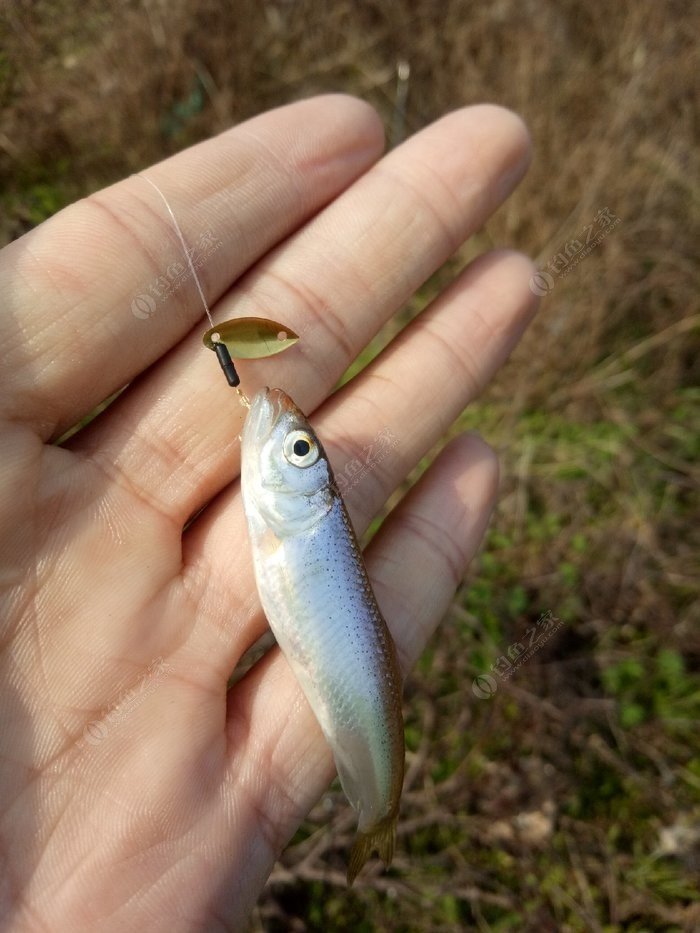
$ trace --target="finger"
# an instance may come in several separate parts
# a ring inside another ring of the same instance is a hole
[[[111,393],[124,385],[181,339],[203,315],[203,308],[173,224],[159,195],[141,178],[133,176],[69,207],[6,248],[0,256],[0,285],[6,312],[0,321],[4,368],[4,414],[36,425],[46,438],[70,426]],[[156,165],[146,173],[165,193],[192,250],[208,301],[213,304],[252,263],[338,193],[379,156],[382,144],[381,126],[374,111],[359,100],[333,95],[300,102],[262,115]]]
[[[504,362],[535,311],[536,300],[528,286],[532,270],[531,262],[517,253],[501,252],[481,257],[368,368],[317,412],[312,422],[322,439],[357,531],[361,534],[382,504]],[[220,677],[235,663],[241,652],[261,634],[266,624],[256,599],[244,517],[236,486],[224,492],[189,531],[185,539],[186,583],[201,611],[200,623],[192,634],[201,657],[216,658]],[[236,602],[235,593],[252,594]]]
[[[415,136],[376,165],[327,208],[256,267],[221,302],[216,314],[266,314],[277,317],[303,337],[299,344],[283,356],[239,367],[245,388],[250,393],[263,383],[285,387],[305,411],[311,411],[324,399],[346,367],[384,322],[474,229],[478,228],[517,182],[528,163],[528,138],[519,118],[501,108],[481,106],[453,113]],[[202,350],[199,335],[195,333],[103,420],[76,443],[83,452],[91,453],[161,510],[184,519],[213,496],[238,473],[239,457],[237,439],[243,416],[209,352]]]
[[[470,434],[453,441],[383,526],[367,553],[368,569],[381,609],[390,627],[404,665],[412,664],[446,611],[463,572],[482,540],[495,497],[499,469],[493,452],[478,438]],[[229,694],[228,738],[232,754],[230,778],[246,789],[249,807],[260,817],[236,896],[245,897],[253,878],[267,876],[272,863],[335,773],[330,750],[309,706],[279,649],[274,649]]]
[[[481,256],[363,372],[334,396],[323,410],[324,439],[334,458],[336,474],[351,512],[367,525],[395,487],[446,432],[461,413],[479,395],[509,357],[535,313],[539,302],[528,286],[534,269],[530,259],[514,251],[500,250]],[[395,442],[386,446],[387,455],[372,465],[373,444],[387,431]],[[354,475],[366,463],[370,468],[359,473],[365,482],[355,482]],[[348,409],[349,417],[340,414]]]

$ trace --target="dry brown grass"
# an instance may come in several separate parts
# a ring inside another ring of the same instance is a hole
[[[697,6],[672,0],[612,4],[597,0],[497,0],[489,4],[457,0],[395,0],[251,2],[126,2],[116,6],[65,1],[8,3],[0,61],[2,237],[16,236],[62,204],[262,109],[323,90],[344,90],[366,97],[395,126],[397,64],[410,63],[406,127],[411,132],[451,107],[488,99],[521,112],[532,130],[535,158],[527,181],[457,260],[489,245],[512,244],[535,256],[543,267],[609,208],[621,221],[597,248],[566,275],[557,275],[539,318],[497,383],[461,422],[479,428],[502,451],[504,480],[499,509],[484,553],[440,634],[407,687],[409,770],[397,863],[390,875],[372,874],[348,895],[341,869],[352,822],[339,794],[329,793],[278,865],[254,921],[264,929],[692,930],[700,928],[698,843],[681,830],[700,823],[698,516],[700,263]],[[548,608],[565,622],[563,629],[488,700],[476,698],[470,684]]]

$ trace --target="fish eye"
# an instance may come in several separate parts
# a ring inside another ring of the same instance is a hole
[[[289,433],[285,438],[283,446],[283,452],[286,460],[292,465],[303,468],[309,467],[316,463],[319,457],[319,452],[318,445],[310,435],[304,431],[298,430]]]

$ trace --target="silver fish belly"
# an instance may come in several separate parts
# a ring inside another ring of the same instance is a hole
[[[387,864],[391,861],[404,769],[404,742],[401,706],[401,680],[394,645],[376,602],[352,526],[323,448],[303,414],[280,389],[261,391],[253,400],[242,435],[242,488],[258,590],[268,621],[331,747],[343,790],[359,815],[357,835],[349,861],[348,880],[352,881],[374,849]]]

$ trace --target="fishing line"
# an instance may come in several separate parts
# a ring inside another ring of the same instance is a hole
[[[173,223],[174,228],[178,236],[195,282],[208,319],[211,326],[214,326],[214,322],[191,257],[191,251],[187,245],[180,227],[175,215],[166,197],[159,187],[149,178],[143,174],[138,175],[155,189],[163,201],[168,211]]]
[[[192,252],[188,246],[176,217],[165,195],[156,183],[144,174],[138,173],[137,177],[139,177],[149,184],[158,194],[162,200],[170,216],[172,223],[180,242],[210,325],[215,326],[211,312],[205,296],[194,264],[192,260]],[[217,334],[213,334],[214,345],[213,347],[218,361],[229,385],[236,388],[239,399],[245,407],[250,408],[250,401],[243,391],[239,387],[240,379],[225,343],[219,340]]]

